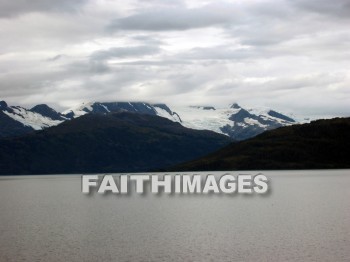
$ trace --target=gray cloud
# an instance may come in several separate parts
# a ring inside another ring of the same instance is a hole
[[[107,50],[102,50],[96,51],[90,55],[91,60],[98,61],[105,60],[113,58],[120,58],[135,57],[139,57],[147,55],[153,55],[158,53],[162,50],[157,46],[149,46],[145,45],[143,46],[121,47],[117,47],[111,48]]]
[[[47,61],[54,62],[52,61],[56,61],[62,58],[64,56],[61,54],[57,54],[59,55],[56,55],[47,59]]]
[[[137,5],[136,3],[136,8],[141,5],[144,5],[148,7],[154,8],[154,6],[164,6],[166,7],[173,6],[177,7],[182,6],[186,6],[185,2],[182,0],[138,0]]]
[[[227,45],[222,45],[218,46],[209,47],[201,48],[194,48],[181,55],[184,59],[211,60],[236,60],[253,59],[255,60],[259,58],[269,58],[274,56],[283,55],[287,55],[287,53],[282,54],[278,52],[273,52],[266,48],[233,48]]]
[[[296,114],[321,116],[350,114],[350,61],[350,30],[347,23],[348,1],[339,0],[334,3],[324,0],[238,1],[200,1],[196,0],[84,1],[0,1],[0,18],[2,23],[0,29],[0,87],[2,98],[13,104],[31,105],[45,101],[61,110],[84,101],[141,100],[174,104],[201,104],[222,106],[235,101],[247,107],[266,106],[285,112],[292,112]]]
[[[109,26],[109,30],[116,30],[120,29],[127,30],[164,31],[171,30],[185,30],[195,28],[202,28],[212,26],[223,25],[233,22],[235,17],[235,7],[231,4],[218,3],[209,5],[198,8],[174,7],[168,7],[158,8],[154,10],[149,10],[125,17],[114,20]]]
[[[290,0],[290,3],[300,8],[316,13],[334,16],[336,18],[340,18],[338,17],[349,19],[350,17],[350,2],[347,0],[326,1],[322,0]]]
[[[75,1],[67,0],[61,0],[57,1],[53,0],[29,0],[31,1],[23,0],[16,0],[12,1],[6,0],[0,0],[0,18],[16,16],[21,14],[35,12],[68,12],[75,11],[89,0],[73,0]]]

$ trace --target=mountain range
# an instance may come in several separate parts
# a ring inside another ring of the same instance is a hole
[[[199,130],[209,130],[226,135],[235,140],[244,140],[255,136],[265,131],[277,128],[283,126],[288,126],[297,123],[294,119],[276,111],[268,109],[258,111],[256,110],[243,108],[236,103],[229,105],[228,107],[216,108],[212,106],[200,106],[178,107],[171,109],[166,104],[153,104],[141,102],[107,102],[103,103],[99,102],[84,103],[77,107],[65,111],[61,113],[56,111],[45,104],[36,105],[30,109],[18,106],[10,106],[4,101],[0,101],[0,137],[12,137],[30,133],[36,130],[40,130],[61,124],[63,122],[77,118],[87,114],[106,114],[120,112],[130,112],[158,116],[177,122],[186,127]]]
[[[194,106],[171,109],[166,104],[154,104],[135,102],[84,103],[78,107],[62,112],[58,112],[44,104],[34,106],[30,109],[18,106],[10,106],[2,100],[0,107],[0,174],[29,174],[127,172],[144,172],[153,170],[188,171],[273,169],[350,168],[349,157],[350,153],[350,118],[342,118],[314,121],[307,124],[301,124],[289,117],[273,110],[257,110],[242,108],[236,103],[224,108],[217,108],[210,106]]]

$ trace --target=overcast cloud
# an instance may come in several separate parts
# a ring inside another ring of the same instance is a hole
[[[59,110],[66,109],[88,101],[136,101],[163,102],[171,105],[204,105],[225,106],[230,103],[237,102],[246,107],[270,107],[285,113],[293,113],[298,116],[313,117],[350,116],[350,0],[257,0],[237,1],[169,0],[132,0],[122,1],[100,0],[57,1],[41,0],[32,1],[16,0],[10,1],[0,0],[0,85],[1,99],[16,105],[30,106],[45,102]]]

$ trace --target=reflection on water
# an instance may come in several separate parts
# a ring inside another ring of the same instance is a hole
[[[125,261],[284,261],[350,261],[350,170],[328,171],[267,171],[262,173],[269,177],[271,192],[267,195],[170,195],[164,194],[160,196],[150,195],[85,195],[81,193],[81,176],[52,176],[0,177],[0,261],[100,261],[104,260]]]

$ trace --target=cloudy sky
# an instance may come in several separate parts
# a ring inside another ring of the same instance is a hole
[[[296,115],[324,117],[329,116],[350,116],[350,0],[243,0],[221,1],[189,0],[59,0],[0,0],[0,99],[14,105],[30,106],[39,103],[46,103],[61,111],[87,101],[136,101],[163,102],[172,105],[207,105],[224,106],[234,101],[248,107],[270,107],[287,113],[292,112]]]

